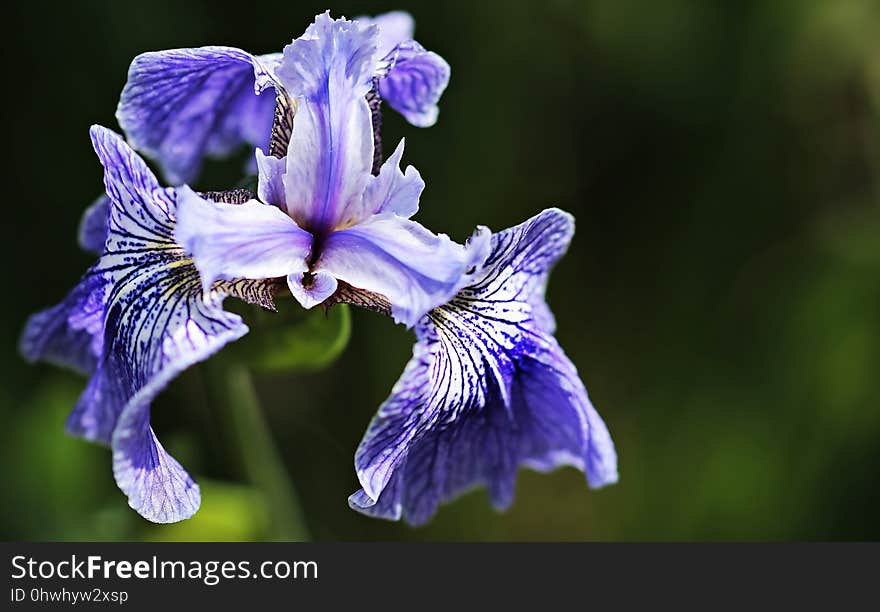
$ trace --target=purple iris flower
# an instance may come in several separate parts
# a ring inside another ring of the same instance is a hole
[[[95,125],[90,135],[104,171],[106,193],[87,210],[80,225],[79,244],[101,256],[61,304],[30,317],[20,345],[26,359],[51,361],[91,377],[66,424],[71,433],[112,446],[114,478],[134,509],[153,522],[174,522],[190,517],[201,503],[198,485],[161,446],[150,426],[151,400],[180,372],[248,332],[240,317],[221,308],[229,295],[270,309],[281,278],[303,307],[349,303],[375,309],[417,330],[414,356],[368,430],[355,456],[361,489],[348,500],[355,509],[374,516],[424,523],[441,503],[476,485],[487,485],[494,506],[504,508],[512,502],[516,472],[521,465],[544,471],[568,464],[584,471],[592,488],[617,480],[616,454],[608,430],[592,406],[577,371],[554,339],[555,321],[543,298],[550,270],[569,245],[574,230],[571,216],[554,208],[494,236],[483,227],[463,246],[412,221],[425,183],[412,166],[402,170],[403,140],[383,165],[377,146],[376,95],[381,95],[416,125],[431,125],[450,72],[443,60],[412,42],[412,18],[397,11],[372,19],[332,20],[326,12],[280,54],[255,57],[237,49],[214,47],[146,54],[135,60],[118,113],[132,143],[157,158],[175,182],[196,173],[204,154],[221,154],[246,141],[256,148],[257,195],[244,190],[198,194],[188,187],[162,188],[145,163],[113,132]],[[271,85],[276,99],[253,95]]]
[[[222,310],[223,298],[231,295],[272,309],[272,288],[268,282],[242,280],[218,283],[205,290],[196,268],[173,238],[179,190],[160,187],[152,172],[118,135],[97,125],[91,129],[92,144],[105,171],[106,198],[99,199],[85,217],[80,234],[82,245],[93,249],[102,234],[101,256],[61,304],[30,317],[21,340],[22,354],[31,361],[44,360],[68,366],[91,377],[66,424],[71,434],[110,445],[113,452],[113,471],[118,486],[127,496],[131,507],[153,522],[174,522],[190,517],[198,508],[201,499],[198,486],[174,458],[165,451],[150,427],[150,402],[182,370],[202,360],[249,331],[239,316]]]
[[[144,53],[132,62],[117,111],[117,118],[133,147],[159,162],[168,181],[173,184],[191,182],[198,175],[204,156],[227,156],[244,143],[268,151],[276,97],[263,93],[266,88],[282,89],[274,74],[281,59],[280,53],[256,56],[234,47],[209,46]],[[449,81],[450,67],[438,54],[427,51],[412,39],[414,24],[411,16],[402,12],[392,12],[372,18],[360,18],[364,25],[376,25],[379,31],[376,50],[366,70],[378,80],[378,92],[389,105],[400,112],[411,124],[422,127],[433,125],[438,115],[437,103]]]
[[[192,254],[207,289],[217,279],[285,277],[292,293],[306,309],[325,301],[343,284],[387,298],[394,320],[410,326],[431,309],[447,301],[457,292],[464,271],[473,265],[489,235],[478,232],[469,249],[455,243],[443,234],[437,236],[409,218],[415,214],[424,182],[413,167],[400,171],[403,142],[373,176],[374,146],[370,107],[365,97],[372,85],[380,39],[377,26],[358,21],[334,20],[324,13],[296,40],[286,47],[274,75],[297,107],[286,157],[273,157],[256,150],[259,177],[258,198],[238,206],[208,200],[185,188],[181,189],[176,238]]]
[[[557,209],[548,209],[520,225],[493,235],[489,256],[470,276],[466,286],[449,302],[429,312],[415,327],[417,339],[412,358],[389,398],[380,408],[357,451],[355,465],[362,488],[348,499],[352,508],[369,515],[421,525],[432,517],[440,504],[476,486],[487,485],[492,505],[501,511],[513,501],[516,473],[521,465],[545,472],[567,464],[585,472],[590,487],[600,487],[617,481],[617,457],[607,428],[592,405],[576,369],[553,337],[556,322],[543,297],[550,269],[567,248],[574,231],[573,217]]]

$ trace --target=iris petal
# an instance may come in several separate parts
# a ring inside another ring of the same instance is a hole
[[[336,291],[339,282],[331,275],[320,271],[314,274],[308,274],[298,273],[287,276],[287,282],[291,292],[303,308],[309,309],[322,303]]]
[[[449,82],[451,71],[449,64],[437,54],[426,50],[414,40],[400,43],[391,56],[393,65],[386,76],[379,81],[379,90],[382,97],[390,106],[403,115],[408,122],[418,127],[430,127],[436,123],[439,112],[438,103]]]
[[[77,435],[112,445],[115,477],[120,488],[128,495],[130,505],[144,517],[155,522],[172,522],[192,516],[199,504],[199,489],[178,463],[165,452],[149,425],[150,401],[183,369],[210,356],[225,344],[244,335],[248,329],[237,315],[223,311],[221,303],[229,295],[270,306],[272,297],[268,285],[255,280],[218,283],[204,294],[198,271],[174,239],[177,191],[160,187],[145,163],[113,132],[97,126],[92,129],[92,142],[105,171],[105,186],[111,201],[105,252],[88,274],[101,279],[104,310],[103,347],[91,378],[68,420],[68,430]]]
[[[255,279],[282,277],[295,272],[307,271],[307,259],[311,248],[312,236],[298,227],[294,221],[278,208],[255,200],[239,204],[228,204],[204,199],[187,187],[179,188],[179,208],[176,229],[176,239],[192,255],[207,291],[217,279],[232,279],[241,277]]]
[[[479,484],[487,487],[494,507],[504,509],[512,502],[516,473],[521,465],[544,471],[568,464],[586,472],[589,485],[596,488],[617,481],[616,454],[607,429],[592,405],[575,368],[546,328],[543,313],[536,319],[532,303],[542,299],[548,273],[571,239],[574,227],[570,216],[553,208],[520,225],[492,236],[492,251],[462,290],[448,303],[433,310],[416,325],[417,341],[411,361],[371,424],[356,453],[356,467],[362,488],[348,499],[353,508],[374,516],[420,524],[430,519],[440,504]]]
[[[281,158],[265,155],[257,148],[255,154],[258,176],[258,197],[260,201],[277,207],[286,212],[283,178],[286,168],[286,158]]]
[[[297,112],[287,154],[287,169],[284,179],[287,209],[302,227],[316,234],[326,234],[338,226],[352,224],[364,216],[361,205],[364,188],[373,164],[373,137],[370,108],[365,97],[371,85],[377,31],[375,27],[364,27],[357,22],[331,19],[326,13],[317,17],[304,35],[285,47],[282,61],[277,71],[278,77],[288,94],[297,101]]]
[[[178,49],[145,53],[136,57],[130,66],[128,80],[122,93],[117,111],[117,119],[133,146],[159,162],[168,181],[174,184],[192,181],[198,174],[204,157],[227,155],[244,143],[260,147],[266,147],[270,136],[274,107],[274,96],[270,93],[258,96],[257,92],[272,84],[272,69],[280,58],[275,54],[258,57],[232,47],[211,46],[202,48]]]
[[[402,139],[394,152],[381,167],[378,176],[370,176],[364,195],[364,205],[375,214],[390,212],[405,218],[410,218],[418,211],[420,195],[426,185],[417,170],[409,165],[404,173],[400,171],[400,163],[404,148],[404,140]]]
[[[88,375],[93,372],[102,353],[104,308],[103,296],[106,282],[102,276],[90,270],[68,296],[59,304],[31,316],[27,322],[20,341],[20,351],[26,360],[31,362],[44,361],[63,367],[69,368],[81,374]]]
[[[437,104],[449,81],[451,70],[447,62],[435,53],[427,51],[413,39],[415,25],[412,16],[402,11],[394,11],[373,17],[358,17],[360,21],[378,26],[379,32],[377,55],[380,60],[377,65],[380,96],[394,109],[402,114],[409,123],[418,127],[429,127],[436,122],[439,111]]]
[[[347,229],[334,232],[327,238],[315,269],[326,272],[354,287],[383,295],[391,302],[393,319],[410,327],[432,308],[445,302],[455,294],[472,255],[466,248],[452,241],[445,235],[434,234],[416,222],[391,214],[382,214]]]

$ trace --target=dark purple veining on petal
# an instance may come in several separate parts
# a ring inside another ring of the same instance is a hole
[[[169,183],[178,184],[191,181],[198,175],[203,159],[207,156],[226,156],[244,143],[262,148],[268,145],[275,103],[273,94],[256,95],[255,88],[271,85],[270,69],[278,56],[256,57],[239,49],[215,46],[144,53],[135,58],[129,70],[128,80],[122,92],[116,118],[134,146],[159,162]]]
[[[475,486],[487,486],[494,507],[504,509],[512,502],[516,472],[521,465],[545,471],[567,464],[585,472],[590,486],[597,487],[617,481],[616,454],[606,427],[592,405],[575,368],[547,329],[543,315],[536,317],[532,304],[542,300],[548,272],[568,246],[573,230],[572,217],[557,210],[549,210],[518,226],[493,236],[490,256],[474,273],[470,282],[451,302],[432,311],[416,325],[417,342],[412,360],[367,431],[355,457],[362,488],[349,499],[352,507],[369,515],[421,524],[430,519],[440,504]]]

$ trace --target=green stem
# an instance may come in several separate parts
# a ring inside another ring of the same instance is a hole
[[[215,366],[211,382],[225,393],[223,400],[238,451],[248,479],[263,495],[269,505],[273,539],[287,541],[307,541],[309,536],[296,492],[291,482],[260,405],[249,369],[241,363],[233,360],[225,361],[222,356],[216,356],[206,365]]]

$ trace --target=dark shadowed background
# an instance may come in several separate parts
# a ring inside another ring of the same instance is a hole
[[[130,60],[142,51],[210,44],[235,45],[254,52],[278,51],[326,8],[346,17],[404,8],[416,16],[418,41],[447,58],[453,69],[436,127],[420,131],[389,110],[383,115],[387,148],[407,137],[406,161],[418,167],[427,184],[417,220],[462,241],[477,223],[504,229],[553,204],[574,213],[578,230],[571,249],[553,274],[548,299],[558,318],[558,337],[579,370],[618,447],[621,481],[614,487],[591,493],[580,473],[568,468],[549,475],[521,472],[515,505],[503,516],[492,511],[482,490],[441,509],[431,525],[419,529],[365,518],[348,509],[345,498],[357,488],[352,454],[375,409],[386,397],[411,353],[412,335],[375,314],[354,312],[350,345],[336,363],[322,372],[260,375],[256,383],[270,429],[302,507],[302,528],[317,540],[875,539],[880,531],[880,152],[880,4],[872,0],[740,2],[603,0],[522,2],[340,2],[329,7],[308,2],[106,1],[83,3],[15,2],[6,16],[4,274],[0,384],[0,536],[4,539],[260,539],[282,537],[268,493],[240,466],[241,445],[206,398],[203,367],[183,374],[155,402],[153,423],[161,438],[203,486],[203,506],[195,520],[157,528],[134,514],[113,482],[109,450],[65,436],[62,423],[85,381],[48,366],[27,366],[16,353],[17,338],[27,315],[62,298],[92,261],[75,243],[79,214],[102,191],[101,171],[88,140],[93,122],[117,129],[114,112]],[[210,164],[198,188],[226,188],[241,179],[239,161]]]

